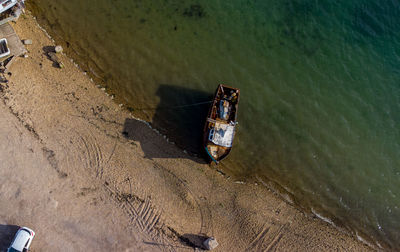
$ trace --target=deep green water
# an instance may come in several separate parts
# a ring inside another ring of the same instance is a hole
[[[199,152],[199,141],[206,106],[167,109],[171,107],[209,100],[219,82],[241,88],[241,99],[239,109],[239,129],[233,152],[223,166],[241,176],[266,182],[273,181],[283,187],[301,207],[312,211],[329,221],[348,228],[364,240],[400,250],[400,133],[398,125],[400,121],[400,5],[398,1],[257,0],[205,1],[183,0],[98,0],[94,1],[70,0],[32,0],[30,7],[56,40],[63,39],[68,45],[68,53],[78,60],[83,68],[106,83],[108,90],[129,104],[133,112],[147,119],[182,146],[194,153]]]

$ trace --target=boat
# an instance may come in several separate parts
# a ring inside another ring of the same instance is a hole
[[[0,58],[2,58],[8,56],[10,53],[9,46],[8,48],[8,43],[6,38],[2,38],[4,39],[0,39]]]
[[[204,147],[210,162],[214,162],[217,164],[226,157],[231,151],[235,134],[235,130],[237,125],[237,115],[240,91],[239,89],[220,84],[217,89],[205,123],[204,132]]]
[[[24,0],[0,0],[0,25],[4,24],[10,21],[14,21],[18,19],[21,14],[24,13],[25,5]]]
[[[18,1],[16,0],[0,0],[0,13],[2,13],[10,9],[16,5],[17,5]]]

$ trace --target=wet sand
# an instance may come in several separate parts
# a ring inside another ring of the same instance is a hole
[[[21,39],[32,39],[33,45],[26,45],[29,57],[17,59],[10,69],[9,83],[1,85],[0,100],[0,251],[5,250],[18,226],[28,226],[36,231],[36,236],[32,244],[32,251],[190,251],[196,246],[201,246],[201,240],[208,236],[215,236],[220,245],[215,251],[366,251],[371,249],[354,238],[313,216],[306,215],[280,198],[277,194],[260,185],[239,183],[233,179],[222,175],[202,160],[188,155],[150,128],[147,124],[132,118],[128,111],[118,105],[65,55],[59,56],[65,66],[62,70],[54,66],[44,53],[55,44],[40,28],[30,14],[18,20],[13,26]]]

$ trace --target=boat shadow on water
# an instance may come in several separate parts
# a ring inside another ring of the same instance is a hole
[[[202,159],[204,155],[202,151],[202,141],[204,124],[213,94],[193,89],[165,84],[159,86],[156,94],[159,98],[159,104],[154,108],[135,108],[134,110],[147,110],[153,115],[152,119],[151,126],[156,129],[163,135],[165,135],[180,148],[184,150],[193,156],[192,160],[201,163],[207,163]],[[165,141],[149,141],[149,139],[157,139],[157,133],[148,127],[142,122],[133,119],[127,118],[124,124],[123,135],[128,139],[139,142],[146,158],[188,158],[188,155],[181,151],[168,151],[172,148],[167,148],[170,144]]]

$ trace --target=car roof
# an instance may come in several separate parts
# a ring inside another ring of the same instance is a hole
[[[26,230],[22,229],[20,229],[17,233],[15,238],[11,246],[13,248],[19,251],[21,251],[24,249],[25,245],[30,238],[31,237],[30,233]]]

